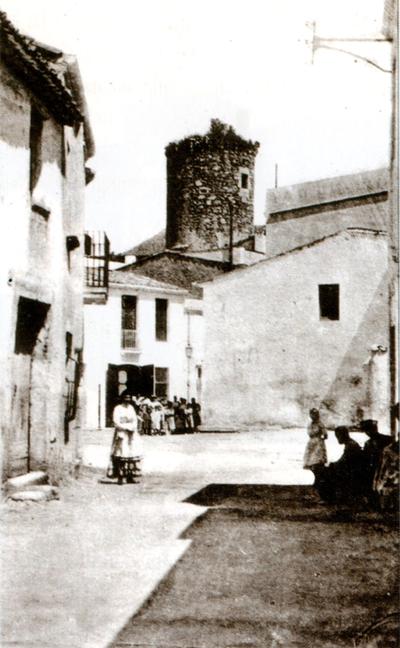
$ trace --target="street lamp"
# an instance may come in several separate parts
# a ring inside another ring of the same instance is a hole
[[[387,73],[391,73],[393,69],[386,69],[373,60],[356,52],[333,45],[333,43],[374,43],[378,42],[385,43],[392,42],[392,39],[381,35],[374,37],[357,37],[353,38],[345,37],[340,38],[332,37],[321,37],[316,34],[316,22],[307,23],[307,25],[312,31],[311,48],[312,46],[312,64],[314,61],[314,56],[317,49],[326,49],[336,51],[347,54],[377,68],[381,71]]]

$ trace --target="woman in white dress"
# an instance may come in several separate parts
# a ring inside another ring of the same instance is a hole
[[[111,453],[112,462],[118,479],[118,484],[122,484],[124,479],[129,483],[137,483],[141,474],[141,463],[143,455],[142,439],[138,431],[138,420],[135,409],[131,403],[131,397],[128,392],[124,392],[121,396],[121,402],[114,408],[113,415],[113,419],[115,430]]]
[[[328,436],[325,426],[320,420],[320,414],[318,409],[314,408],[309,411],[311,422],[308,424],[307,431],[309,438],[305,451],[303,463],[303,468],[311,470],[317,480],[327,462],[327,455],[325,441]]]

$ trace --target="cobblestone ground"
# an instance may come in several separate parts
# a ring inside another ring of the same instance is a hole
[[[310,484],[310,475],[300,467],[306,438],[305,430],[252,431],[234,434],[207,434],[145,438],[146,450],[144,477],[141,484],[118,486],[99,482],[107,463],[112,430],[88,431],[83,438],[82,457],[85,466],[80,479],[62,487],[60,500],[43,503],[6,503],[3,507],[2,544],[2,647],[102,648],[110,644],[140,609],[152,593],[157,596],[157,589],[174,567],[183,564],[186,571],[179,576],[181,589],[174,596],[178,602],[186,598],[184,580],[197,598],[193,583],[197,581],[198,559],[191,570],[193,536],[185,532],[210,509],[210,501],[194,501],[195,494],[213,485]],[[172,634],[166,643],[153,631],[158,617],[154,614],[144,644],[135,633],[121,645],[163,648],[174,645],[195,648],[204,644],[184,634],[178,644]],[[226,525],[202,526],[201,545],[216,546],[219,535],[226,539],[241,532],[231,521]],[[391,542],[385,540],[384,546],[373,554],[378,570],[389,564]],[[295,552],[291,559],[302,565],[305,544],[297,543],[287,550]],[[201,563],[207,560],[210,566],[223,555],[211,550],[197,555]],[[242,563],[238,570],[248,590],[251,579],[251,571]],[[327,448],[332,460],[341,452],[331,437]],[[249,532],[256,529],[253,520],[241,527],[249,543]],[[357,552],[358,530],[351,541],[351,551]],[[318,534],[319,522],[311,520],[309,529]],[[202,604],[214,607],[205,590]],[[282,529],[284,545],[291,529]],[[254,623],[249,600],[248,623]],[[368,567],[364,572],[364,587],[368,586]],[[266,554],[259,558],[268,563],[272,557]],[[171,601],[164,599],[162,605],[170,606]],[[379,538],[372,533],[372,544]],[[279,545],[279,532],[274,541]]]

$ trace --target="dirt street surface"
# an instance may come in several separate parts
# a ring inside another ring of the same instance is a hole
[[[7,502],[3,505],[2,546],[2,648],[28,648],[239,648],[352,647],[387,648],[398,647],[397,620],[398,535],[397,522],[372,511],[341,509],[320,504],[311,487],[311,474],[300,468],[306,439],[305,430],[274,430],[145,438],[146,458],[141,485],[99,483],[107,464],[111,430],[86,432],[82,449],[83,463],[92,469],[83,469],[81,478],[62,487],[60,500],[39,503]],[[331,433],[328,443],[329,459],[334,460],[341,453]]]

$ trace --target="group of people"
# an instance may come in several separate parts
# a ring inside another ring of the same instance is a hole
[[[185,398],[178,399],[175,395],[172,401],[155,397],[132,396],[126,389],[121,395],[119,404],[113,409],[113,421],[115,428],[111,447],[110,460],[107,471],[107,477],[118,480],[118,484],[123,484],[124,480],[128,483],[136,483],[140,482],[143,453],[143,445],[141,437],[143,434],[156,435],[179,433],[192,433],[197,431],[201,423],[200,406],[193,397],[189,403]]]
[[[335,435],[338,443],[344,446],[342,456],[336,461],[328,464],[326,447],[327,431],[320,418],[319,409],[312,408],[310,412],[310,422],[307,429],[309,437],[304,456],[303,467],[312,471],[315,478],[314,485],[321,499],[329,503],[345,503],[366,501],[375,507],[387,504],[392,506],[391,496],[395,498],[398,486],[398,445],[391,437],[379,433],[377,422],[371,419],[363,420],[355,429],[366,434],[368,438],[363,448],[350,436],[348,427],[344,426],[335,427]]]
[[[201,407],[194,397],[189,402],[184,398],[178,398],[174,396],[172,401],[154,396],[148,397],[139,396],[132,396],[132,403],[136,411],[138,418],[139,430],[142,434],[153,435],[188,433],[196,432],[201,424]]]

